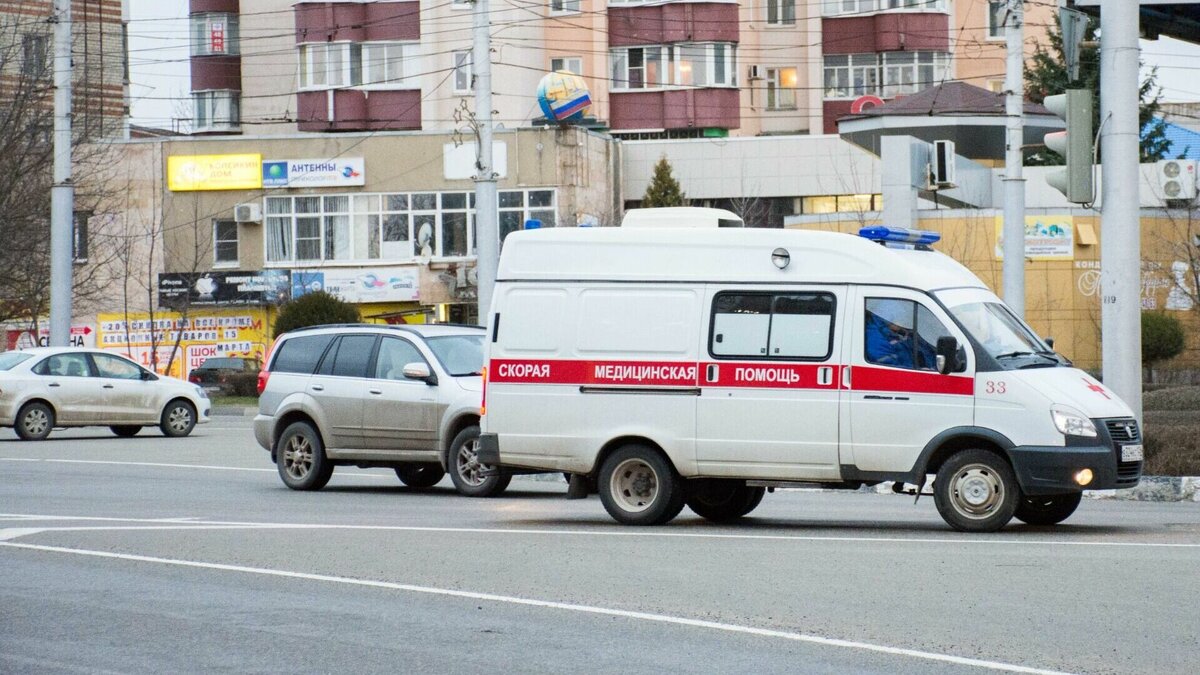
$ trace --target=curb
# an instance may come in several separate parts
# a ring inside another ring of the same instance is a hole
[[[1159,502],[1200,502],[1200,477],[1192,476],[1179,477],[1173,476],[1143,476],[1139,484],[1134,489],[1085,491],[1085,497],[1096,499],[1108,499]]]
[[[213,406],[211,410],[210,416],[238,416],[243,417],[256,415],[258,409],[254,407],[228,406]]]

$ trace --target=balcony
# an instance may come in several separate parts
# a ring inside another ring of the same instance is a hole
[[[298,130],[315,132],[334,131],[419,130],[421,126],[421,91],[416,89],[410,90],[383,90],[371,91],[351,89],[307,91],[298,93]]]
[[[892,12],[863,16],[827,17],[822,19],[822,47],[825,54],[854,54],[896,51],[929,51],[950,52],[950,38],[949,15],[944,13]]]
[[[640,91],[612,92],[610,96],[610,126],[614,131],[627,130],[673,130],[710,128],[735,129],[740,126],[740,94],[737,88],[684,88]]]
[[[649,6],[623,6],[610,4],[607,9],[608,15],[609,45],[613,47],[680,42],[737,42],[739,38],[738,4],[725,2],[674,2],[666,4]]]
[[[420,7],[417,1],[399,2],[344,3],[324,2],[300,2],[295,8],[296,43],[352,41],[420,40]]]

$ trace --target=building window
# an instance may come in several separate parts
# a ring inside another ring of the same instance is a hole
[[[191,55],[196,56],[219,55],[236,55],[240,53],[239,18],[237,14],[221,13],[205,13],[191,15]]]
[[[49,65],[48,39],[46,35],[38,34],[27,34],[22,37],[22,57],[21,72],[22,76],[28,79],[41,79],[46,77],[50,74]]]
[[[551,72],[566,71],[578,75],[583,75],[582,62],[582,57],[564,57],[560,58],[555,58],[551,59]]]
[[[82,264],[88,262],[89,252],[89,223],[92,213],[87,211],[75,211],[73,221],[73,231],[72,250],[73,262],[77,264]]]
[[[800,198],[800,213],[805,214],[850,213],[863,213],[882,210],[882,199],[880,194],[851,194],[844,195],[808,196]]]
[[[948,76],[949,54],[923,51],[921,52],[889,52],[882,54],[883,70],[883,83],[882,96],[888,98],[917,92],[941,83]]]
[[[238,223],[232,220],[213,220],[214,242],[213,246],[214,256],[214,265],[237,265],[239,261]]]
[[[914,93],[944,81],[949,74],[950,58],[948,53],[923,51],[919,52],[890,52],[879,54],[832,55],[824,58],[825,99],[850,99],[865,95],[877,95],[885,98]]]
[[[1003,18],[1005,14],[1006,0],[989,0],[988,4],[987,27],[987,35],[989,39],[1002,39],[1005,35]]]
[[[580,10],[580,0],[550,0],[551,11],[555,13],[578,13]]]
[[[692,87],[736,86],[736,46],[726,43],[681,43],[672,45],[613,49],[610,53],[612,89],[648,89],[673,86]]]
[[[831,16],[853,14],[863,14],[893,10],[937,11],[942,12],[947,11],[948,0],[823,0],[823,16]]]
[[[343,262],[384,262],[411,261],[418,257],[457,258],[475,255],[474,194],[465,192],[419,192],[405,193],[266,197],[265,232],[266,260],[268,264]],[[556,226],[556,198],[554,189],[500,190],[498,200],[502,236],[523,226],[530,219],[539,220],[544,228]]]
[[[453,53],[454,65],[454,82],[453,86],[455,92],[467,92],[472,90],[472,54],[470,50],[458,51]]]
[[[234,130],[240,127],[240,92],[230,91],[205,91],[193,93],[194,114],[193,119],[193,132]]]
[[[395,88],[412,88],[419,85],[412,79],[417,75],[414,63],[418,57],[418,44],[410,42],[367,42],[355,43],[307,44],[299,47],[300,89],[319,90],[350,86],[355,87],[363,86],[376,89]]]
[[[797,69],[792,66],[787,68],[766,68],[766,107],[770,110],[796,110]]]
[[[767,20],[767,25],[795,25],[795,0],[766,0]]]

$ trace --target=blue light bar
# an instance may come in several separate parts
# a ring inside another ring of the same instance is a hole
[[[883,226],[870,226],[861,228],[858,233],[862,237],[879,242],[890,242],[920,245],[930,245],[940,240],[941,235],[935,232]]]

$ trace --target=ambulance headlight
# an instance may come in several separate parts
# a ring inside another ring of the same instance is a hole
[[[1095,426],[1091,420],[1077,410],[1064,406],[1056,405],[1051,408],[1052,418],[1057,429],[1062,433],[1069,436],[1096,437],[1097,433]]]

